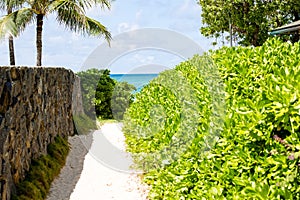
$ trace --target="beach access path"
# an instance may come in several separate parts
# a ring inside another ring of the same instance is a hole
[[[86,136],[75,136],[68,139],[71,146],[71,150],[67,158],[66,164],[61,171],[60,175],[56,178],[52,184],[47,200],[87,200],[112,200],[147,200],[148,187],[142,183],[139,175],[129,170],[131,162],[130,156],[125,151],[125,138],[121,130],[122,124],[118,123],[105,123],[100,129]]]

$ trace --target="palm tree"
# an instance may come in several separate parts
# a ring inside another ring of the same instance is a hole
[[[2,10],[6,10],[8,15],[12,13],[14,7],[15,9],[21,5],[22,5],[22,1],[14,0],[1,0],[0,3],[0,9]],[[15,61],[14,44],[14,40],[12,35],[10,34],[8,39],[9,47],[9,55],[10,65],[15,65]]]
[[[111,36],[109,32],[106,27],[99,22],[93,19],[86,16],[86,10],[95,6],[100,5],[102,9],[106,8],[110,9],[110,0],[25,0],[22,8],[19,9],[7,15],[3,16],[0,20],[0,38],[2,38],[8,33],[14,36],[18,36],[27,26],[34,21],[36,22],[36,46],[37,52],[36,63],[37,67],[42,65],[42,41],[43,21],[46,16],[52,13],[56,13],[57,17],[56,18],[59,24],[63,24],[67,28],[74,32],[81,33],[84,35],[90,35],[97,36],[104,35],[106,40],[109,42],[111,40]]]

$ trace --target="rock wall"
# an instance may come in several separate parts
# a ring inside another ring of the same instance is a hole
[[[74,83],[76,79],[75,74],[70,70],[62,68],[28,67],[0,67],[0,163],[0,189],[1,195],[0,199],[6,200],[11,198],[11,194],[15,192],[14,185],[24,178],[26,171],[30,168],[31,159],[39,157],[41,154],[45,154],[47,149],[47,145],[52,142],[57,135],[65,137],[74,134],[74,128],[72,116],[72,96],[76,99],[76,95],[72,95]],[[77,101],[76,105],[81,105]]]
[[[83,103],[82,99],[81,86],[80,78],[77,76],[76,75],[73,87],[73,97],[72,95],[73,100],[72,105],[73,109],[73,115],[77,115],[84,114]]]

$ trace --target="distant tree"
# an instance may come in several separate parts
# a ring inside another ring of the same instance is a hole
[[[133,91],[136,90],[136,87],[126,82],[118,82],[115,87],[111,98],[111,103],[113,115],[114,119],[118,120],[122,120],[123,118],[123,116],[130,104],[133,102],[134,98]]]
[[[14,8],[17,8],[23,4],[23,1],[21,0],[0,0],[0,9],[6,11],[8,15],[11,14]],[[13,37],[10,33],[8,37],[9,51],[9,59],[10,65],[15,65],[15,58],[14,41]]]
[[[35,21],[36,23],[36,40],[37,56],[36,65],[41,67],[42,63],[42,40],[43,22],[45,17],[50,14],[56,13],[59,24],[63,24],[64,26],[72,31],[84,34],[85,35],[91,35],[95,36],[104,35],[107,41],[111,41],[111,36],[108,30],[99,22],[93,19],[86,16],[86,10],[95,6],[99,5],[103,8],[110,8],[110,0],[24,0],[22,8],[4,16],[0,20],[0,38],[2,38],[8,33],[14,36],[18,36],[26,27],[29,24]]]
[[[113,117],[112,113],[111,100],[112,95],[114,88],[116,84],[116,81],[110,77],[110,71],[106,69],[107,70],[102,71],[102,73],[98,81],[95,94],[95,106],[96,116],[101,118],[102,119],[112,119]]]
[[[97,70],[99,69],[88,69],[90,70],[82,71],[77,73],[81,80],[81,85],[84,111],[89,117],[93,118],[97,117],[103,119],[114,119],[119,120],[123,119],[123,115],[127,108],[133,100],[133,96],[132,91],[136,89],[134,86],[126,82],[118,82],[110,77],[110,71],[107,69]]]
[[[249,46],[247,45],[260,46],[265,42],[269,36],[268,32],[274,28],[281,26],[287,23],[299,20],[300,8],[300,1],[290,0],[234,0],[236,1],[228,0],[197,0],[202,9],[202,21],[205,26],[201,28],[201,33],[205,36],[218,38],[224,34],[230,32],[230,25],[232,28],[232,34],[239,42],[239,44]],[[298,39],[293,36],[291,36],[293,40]]]
[[[95,107],[96,104],[99,104],[99,100],[98,102],[95,97],[96,91],[100,77],[104,74],[108,74],[110,72],[109,71],[94,69],[87,69],[89,70],[78,72],[77,74],[80,78],[81,88],[82,92],[83,106],[85,113],[92,118],[96,116]]]

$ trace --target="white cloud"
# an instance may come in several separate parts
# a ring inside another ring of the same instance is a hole
[[[140,20],[140,19],[142,15],[143,11],[141,8],[138,12],[137,11],[135,16],[137,21]]]
[[[149,73],[153,74],[157,74],[165,70],[171,69],[170,68],[164,65],[162,65],[155,63],[150,63],[152,64],[148,64],[136,66],[131,68],[129,72],[128,70],[125,74],[145,74]]]
[[[139,25],[137,24],[132,24],[125,22],[123,22],[119,24],[118,27],[118,33],[127,32],[125,31],[130,31],[134,30],[139,29]]]
[[[151,64],[154,60],[155,59],[154,56],[148,56],[142,55],[138,53],[136,54],[131,58],[136,62],[142,64]]]

